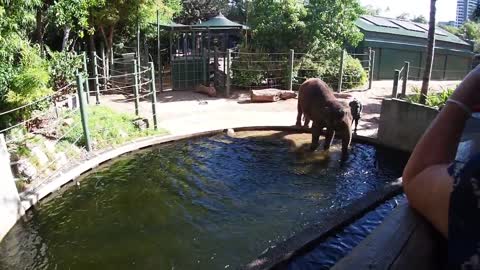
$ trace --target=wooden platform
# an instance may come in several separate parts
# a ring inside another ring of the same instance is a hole
[[[446,269],[446,240],[437,232],[433,228],[427,221],[413,210],[406,203],[397,207],[384,221],[381,225],[377,228],[345,257],[336,264],[332,269],[338,270],[343,269],[435,269]]]

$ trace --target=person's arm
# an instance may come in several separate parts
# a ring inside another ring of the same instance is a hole
[[[447,238],[448,232],[448,211],[450,196],[453,184],[453,178],[448,174],[447,169],[450,163],[454,161],[458,146],[466,121],[470,116],[462,107],[454,103],[448,102],[444,107],[417,144],[405,168],[403,175],[403,183],[405,192],[411,206],[416,209],[423,215]],[[476,67],[464,80],[455,91],[451,98],[466,105],[468,108],[472,108],[480,99],[478,88],[480,88],[480,70]]]

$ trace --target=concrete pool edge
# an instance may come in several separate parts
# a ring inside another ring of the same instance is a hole
[[[342,209],[337,209],[330,211],[322,221],[303,230],[285,241],[279,243],[266,251],[256,259],[245,265],[240,269],[248,270],[283,269],[287,269],[286,266],[291,259],[308,251],[334,232],[340,228],[346,226],[383,203],[387,200],[403,192],[401,177],[395,181],[378,190],[370,192],[361,197]]]

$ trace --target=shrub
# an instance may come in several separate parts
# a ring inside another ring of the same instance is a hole
[[[454,90],[453,88],[447,88],[440,92],[432,93],[427,94],[426,99],[426,105],[430,107],[434,107],[439,108],[443,107],[446,103],[449,97],[453,94]],[[419,103],[421,95],[421,90],[417,87],[413,87],[414,94],[406,97],[406,100],[413,103]]]
[[[49,71],[51,75],[51,84],[55,90],[57,90],[71,83],[75,82],[76,77],[75,77],[77,69],[82,69],[83,65],[83,59],[82,55],[77,55],[76,53],[64,51],[65,52],[52,52],[47,46],[46,50],[49,58]],[[68,92],[68,89],[62,93]]]
[[[331,87],[335,89],[338,87],[339,80],[339,71],[340,61],[334,57],[325,56],[321,57],[316,57],[309,55],[305,55],[297,66],[293,68],[297,78],[295,82],[297,85],[303,83],[306,78],[319,78],[323,80]],[[359,60],[347,54],[344,60],[344,70],[342,88],[345,89],[349,89],[364,85],[367,81],[367,74],[365,70],[362,66]]]

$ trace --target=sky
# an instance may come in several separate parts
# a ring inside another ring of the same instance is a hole
[[[360,0],[360,2],[363,6],[370,5],[376,8],[380,8],[384,11],[379,14],[382,16],[391,17],[395,17],[403,13],[407,13],[411,14],[415,16],[421,15],[425,16],[428,21],[430,9],[430,0]],[[437,10],[436,21],[454,21],[456,16],[456,0],[437,0]],[[386,12],[387,7],[389,7],[390,11]]]

